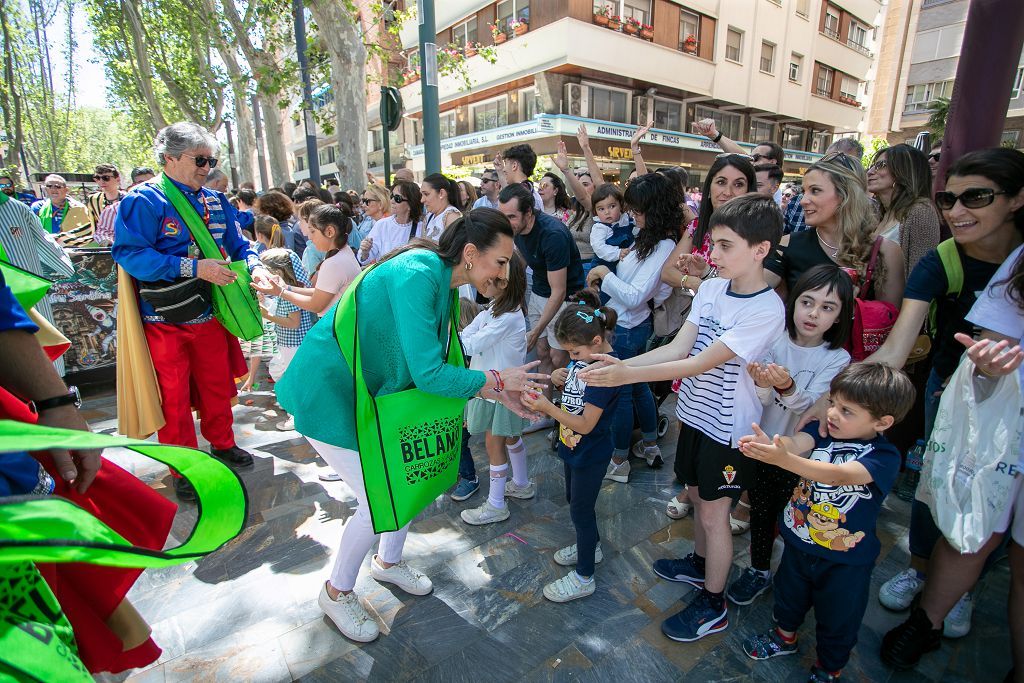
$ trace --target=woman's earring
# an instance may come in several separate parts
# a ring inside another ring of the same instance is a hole
[[[468,271],[472,270],[473,266],[472,262],[467,262],[465,265],[465,269]]]

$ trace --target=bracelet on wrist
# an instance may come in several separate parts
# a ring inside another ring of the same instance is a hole
[[[789,383],[784,387],[774,387],[775,391],[781,395],[786,395],[787,392],[791,392],[795,385],[795,381],[791,377]]]
[[[714,143],[718,143],[723,136],[723,134],[720,130],[718,133],[712,140]]]
[[[493,369],[487,370],[493,377],[495,381],[495,386],[494,390],[497,394],[504,390],[504,384],[502,380],[498,371]]]

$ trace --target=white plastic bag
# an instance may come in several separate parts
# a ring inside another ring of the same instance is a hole
[[[974,377],[975,365],[965,355],[943,394],[927,449],[917,498],[930,506],[933,519],[953,548],[962,553],[976,553],[989,538],[1009,504],[1021,443],[1022,407],[1020,378],[1017,372],[995,379]],[[995,384],[990,389],[979,391],[981,383]]]

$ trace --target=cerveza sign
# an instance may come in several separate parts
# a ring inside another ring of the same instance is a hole
[[[629,141],[637,129],[634,125],[613,123],[561,114],[557,115],[543,115],[529,121],[441,140],[440,146],[441,152],[458,152],[486,147],[510,145],[544,137],[557,136],[575,136],[580,123],[585,124],[589,136],[593,139],[620,140]],[[644,139],[642,144],[684,149],[719,152],[720,148],[705,137],[692,134],[652,129]],[[786,160],[811,164],[822,155],[795,150],[785,150]],[[423,144],[412,147],[413,156],[423,156]],[[755,145],[741,142],[737,144],[751,151]]]

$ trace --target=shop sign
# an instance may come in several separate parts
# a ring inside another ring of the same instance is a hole
[[[632,148],[626,147],[608,146],[608,156],[613,159],[619,159],[632,160],[633,158]]]
[[[476,154],[474,155],[467,155],[463,156],[462,161],[462,165],[472,165],[485,163],[486,159],[486,154]]]

